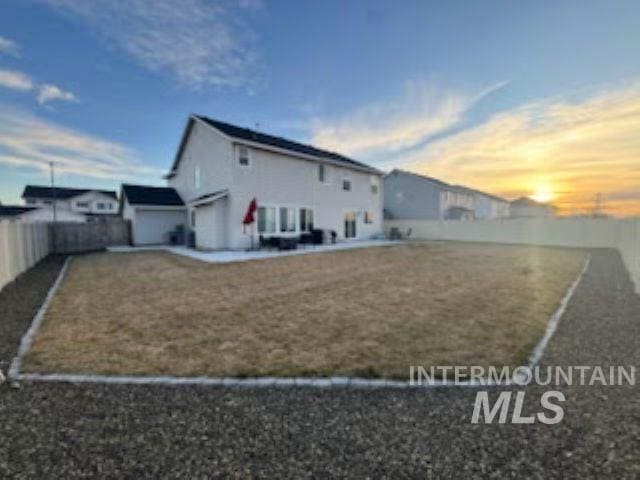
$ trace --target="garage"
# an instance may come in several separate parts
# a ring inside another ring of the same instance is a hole
[[[132,231],[132,244],[137,245],[155,245],[168,244],[170,240],[170,234],[181,226],[187,228],[187,209],[178,193],[172,187],[154,187],[124,184],[122,188],[121,197],[121,215],[126,219],[130,220]]]

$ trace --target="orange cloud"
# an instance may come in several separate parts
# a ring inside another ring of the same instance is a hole
[[[526,195],[551,198],[562,214],[584,213],[594,209],[596,195],[600,194],[604,211],[617,215],[640,215],[640,83],[619,90],[601,92],[579,102],[553,100],[529,104],[514,110],[497,114],[482,124],[436,141],[396,161],[397,166],[433,176],[451,182],[464,184],[509,197]]]

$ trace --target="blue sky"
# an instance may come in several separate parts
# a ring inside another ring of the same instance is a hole
[[[640,105],[640,3],[631,1],[429,2],[322,1],[318,2],[246,0],[229,1],[179,0],[4,0],[0,6],[0,202],[18,202],[24,183],[47,183],[46,160],[57,160],[60,185],[115,188],[123,181],[162,184],[161,175],[169,167],[188,114],[194,112],[249,127],[334,149],[385,169],[402,167],[509,196],[549,194],[570,212],[585,209],[594,193],[604,193],[613,212],[636,212],[640,186],[638,131]],[[622,115],[638,122],[619,122]]]

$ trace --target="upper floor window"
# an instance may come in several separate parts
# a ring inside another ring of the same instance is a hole
[[[351,191],[351,189],[352,185],[350,180],[348,179],[343,179],[343,190],[346,191]]]
[[[196,164],[194,170],[194,188],[199,189],[201,185],[200,165]]]
[[[245,166],[246,167],[250,165],[250,152],[248,147],[244,146],[238,146],[238,162],[241,166]]]
[[[280,232],[296,232],[296,222],[295,209],[288,207],[280,207]]]
[[[113,210],[113,206],[115,206],[111,203],[108,204],[108,209],[111,210]]]
[[[318,181],[324,183],[326,180],[325,164],[319,164],[318,167]]]
[[[76,207],[79,208],[89,208],[89,203],[87,202],[76,202]]]
[[[98,210],[105,210],[106,207],[105,203],[101,202],[98,202],[96,206]]]
[[[371,188],[372,195],[373,194],[378,194],[379,188],[379,181],[378,177],[372,175],[370,178]]]
[[[196,228],[196,210],[194,209],[192,209],[190,213],[190,220],[191,226],[192,228]]]

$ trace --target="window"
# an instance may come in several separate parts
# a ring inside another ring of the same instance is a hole
[[[343,182],[343,190],[346,191],[351,191],[351,181],[347,179],[344,179]]]
[[[377,176],[371,175],[370,178],[371,190],[372,194],[377,195],[379,190],[379,179]]]
[[[374,217],[373,212],[366,211],[364,215],[364,223],[366,224],[370,224],[374,223]]]
[[[53,202],[50,200],[44,200],[42,203],[46,205],[52,205]]]
[[[199,165],[195,165],[194,172],[194,188],[199,189],[201,185],[200,167]]]
[[[87,202],[76,202],[76,207],[79,208],[89,208],[89,203]]]
[[[300,223],[300,232],[309,232],[314,228],[313,211],[312,209],[304,208],[299,209]]]
[[[295,232],[296,228],[295,209],[287,207],[280,207],[280,232]]]
[[[318,167],[318,178],[319,182],[324,183],[325,183],[326,179],[325,165],[323,164],[319,164]]]
[[[113,210],[113,204],[111,203],[108,204],[108,209],[111,210]]]
[[[238,161],[240,165],[246,167],[250,165],[250,155],[249,148],[248,148],[244,146],[238,146]]]
[[[192,209],[190,213],[190,221],[192,229],[196,227],[196,210],[194,209]]]
[[[28,198],[26,201],[27,204],[35,204],[36,202],[36,200],[31,198]]]
[[[258,233],[275,233],[276,221],[276,212],[275,207],[258,207]]]
[[[97,205],[96,204],[98,210],[105,210],[106,207],[104,203],[102,202],[98,202]]]

